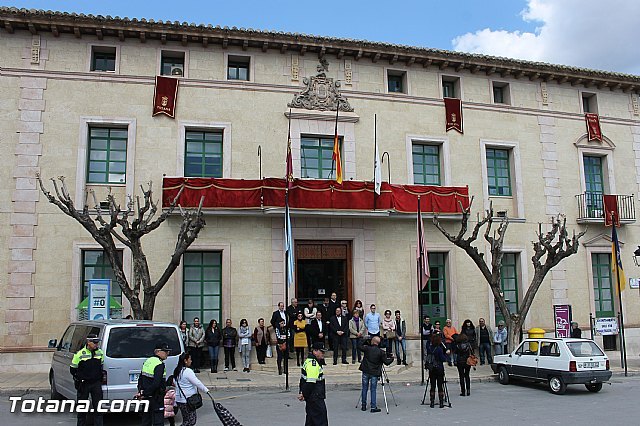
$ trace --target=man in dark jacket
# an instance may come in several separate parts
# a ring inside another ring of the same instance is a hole
[[[309,330],[308,332],[311,337],[312,343],[320,343],[324,344],[325,339],[328,333],[328,327],[323,318],[321,312],[316,312],[316,318],[312,320],[308,326]]]
[[[94,422],[95,426],[102,426],[103,420],[101,413],[97,412],[98,404],[103,397],[102,386],[104,356],[102,350],[98,348],[100,340],[96,334],[89,334],[86,339],[86,345],[75,354],[70,365],[70,370],[77,392],[77,400],[88,400],[91,394],[92,409],[95,413]],[[82,426],[86,424],[86,418],[87,414],[84,412],[77,412],[77,425]]]
[[[367,407],[367,392],[370,387],[371,401],[371,412],[374,413],[382,411],[377,406],[376,392],[377,386],[377,382],[382,375],[382,365],[390,365],[394,360],[393,355],[387,357],[386,351],[379,348],[380,341],[380,337],[375,336],[370,339],[362,341],[359,345],[360,350],[364,353],[363,359],[359,368],[362,373],[362,392],[361,396],[362,406],[362,411],[366,411]]]
[[[137,399],[149,399],[149,410],[142,415],[142,426],[164,426],[164,399],[166,388],[166,374],[164,362],[170,353],[170,349],[166,343],[157,344],[153,355],[144,362],[138,382],[138,392]]]
[[[333,365],[337,365],[338,350],[342,348],[342,364],[348,364],[346,355],[349,331],[348,320],[342,315],[341,308],[337,307],[335,310],[335,316],[332,317],[330,321],[330,329],[333,351]]]

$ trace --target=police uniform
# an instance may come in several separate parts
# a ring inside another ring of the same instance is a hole
[[[166,369],[163,361],[156,353],[144,362],[138,382],[138,388],[141,398],[149,401],[149,410],[142,415],[142,426],[164,426],[164,397],[166,389]],[[160,350],[166,352],[170,351],[166,344],[161,344],[156,346],[154,353]]]
[[[104,356],[102,350],[98,348],[93,351],[89,349],[87,344],[74,355],[70,366],[70,370],[77,392],[77,400],[88,400],[90,395],[94,414],[94,424],[97,426],[102,426],[103,422],[102,415],[97,412],[98,404],[103,397],[102,386]],[[87,413],[83,413],[77,412],[77,426],[85,426],[86,420]],[[98,335],[92,334],[87,337],[87,342],[99,343]]]
[[[327,411],[325,401],[326,395],[322,364],[324,360],[318,360],[312,351],[308,356],[303,365],[301,371],[300,388],[299,393],[303,396],[306,403],[306,419],[305,426],[321,426],[328,425]],[[322,350],[324,353],[324,345],[321,343],[313,343],[313,350]]]

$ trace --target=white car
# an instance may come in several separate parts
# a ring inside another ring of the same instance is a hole
[[[511,354],[494,356],[494,361],[491,365],[493,372],[498,374],[499,382],[504,385],[508,384],[511,377],[523,378],[539,382],[547,382],[551,392],[555,394],[563,394],[568,384],[584,384],[590,392],[599,392],[602,388],[602,384],[610,379],[612,373],[609,368],[609,359],[595,342],[589,339],[561,338],[540,338],[536,339],[526,339]]]

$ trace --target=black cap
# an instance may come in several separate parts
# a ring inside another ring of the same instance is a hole
[[[163,342],[164,343],[160,343],[155,346],[155,350],[160,350],[166,352],[170,352],[171,350],[171,349],[167,344]]]
[[[100,342],[100,340],[97,334],[92,334],[94,333],[87,335],[86,340],[88,341],[86,342],[91,342],[96,343]]]
[[[321,350],[322,352],[326,352],[326,350],[323,343],[317,342],[312,344],[312,350]]]

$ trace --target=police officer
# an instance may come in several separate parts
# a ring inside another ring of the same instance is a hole
[[[164,426],[164,397],[166,389],[166,371],[164,362],[169,355],[170,349],[166,343],[159,343],[155,348],[153,356],[149,358],[144,362],[138,382],[138,394],[135,396],[140,399],[145,399],[149,401],[149,410],[142,415],[142,426]]]
[[[103,420],[101,413],[97,412],[97,408],[100,401],[103,398],[102,385],[104,357],[102,350],[98,348],[100,340],[96,334],[89,334],[86,339],[86,345],[75,354],[70,365],[70,371],[73,378],[75,387],[77,391],[77,400],[88,400],[90,394],[94,415],[94,424],[97,426],[102,426]],[[83,426],[86,424],[86,419],[87,413],[77,412],[77,426]]]
[[[306,401],[306,419],[305,426],[323,426],[328,425],[328,419],[325,401],[326,395],[324,378],[323,374],[324,356],[325,349],[323,343],[315,342],[312,346],[312,350],[303,364],[300,382],[300,387],[298,399],[301,401]]]

